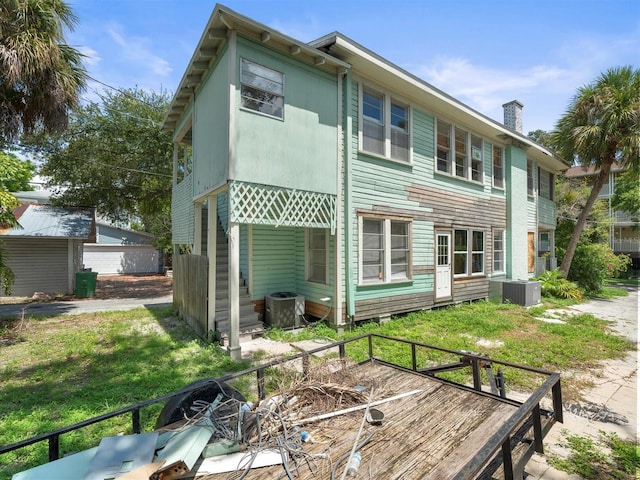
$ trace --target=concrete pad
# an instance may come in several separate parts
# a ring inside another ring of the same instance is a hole
[[[333,341],[326,339],[315,339],[313,340],[307,340],[290,343],[293,347],[301,352],[308,352],[329,344]],[[338,347],[334,347],[318,352],[312,355],[322,358],[332,354],[339,354],[339,350]]]

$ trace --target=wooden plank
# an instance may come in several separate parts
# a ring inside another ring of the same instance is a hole
[[[436,379],[382,365],[374,361],[354,367],[362,378],[371,378],[375,386],[375,401],[389,396],[389,392],[400,393],[421,389],[425,391],[377,406],[384,414],[384,420],[380,426],[365,424],[360,439],[373,435],[369,443],[360,449],[362,460],[360,470],[362,478],[376,478],[388,480],[450,479],[472,459],[479,449],[518,408],[513,405],[447,384]],[[351,450],[362,420],[363,412],[352,412],[303,426],[317,442],[302,444],[305,451],[312,455],[324,454],[323,458],[313,458],[314,473],[303,462],[297,470],[295,478],[299,480],[330,480],[331,468],[337,459]],[[282,477],[283,469],[280,465],[251,470],[245,478],[272,480]],[[204,480],[223,480],[223,474],[200,477]],[[343,461],[338,465],[336,479],[341,474],[345,465]]]

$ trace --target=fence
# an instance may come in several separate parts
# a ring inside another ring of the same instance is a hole
[[[208,257],[199,255],[185,254],[173,256],[173,276],[174,306],[185,320],[201,338],[207,338],[207,309],[208,287]]]

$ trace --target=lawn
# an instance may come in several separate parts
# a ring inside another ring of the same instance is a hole
[[[249,363],[232,361],[220,347],[201,342],[182,321],[174,316],[171,307],[84,315],[26,319],[0,322],[0,445],[5,445],[140,401],[174,391],[197,379],[221,376],[226,373],[247,368]],[[579,389],[573,374],[595,367],[600,360],[622,357],[633,345],[629,342],[609,333],[605,323],[588,314],[565,318],[566,324],[548,324],[535,319],[545,308],[524,309],[518,306],[478,302],[404,316],[384,324],[364,324],[342,335],[348,336],[370,332],[408,339],[452,349],[472,350],[501,360],[567,373],[563,380],[563,393],[574,396]],[[62,453],[80,450],[96,445],[103,436],[130,432],[130,418],[124,416],[60,437]],[[47,453],[46,442],[0,457],[0,480],[9,479],[13,473],[46,461]],[[290,332],[273,331],[268,334],[271,338],[289,340],[320,337],[341,338],[334,330],[322,326],[306,330],[296,336]],[[143,410],[143,426],[152,429],[160,407]],[[530,379],[514,374],[506,378],[510,388],[526,387]],[[408,352],[404,350],[386,352],[392,360],[403,363]],[[346,353],[357,357],[362,353],[355,349]]]

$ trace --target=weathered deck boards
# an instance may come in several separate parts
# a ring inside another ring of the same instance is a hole
[[[391,387],[398,394],[422,388],[423,392],[378,406],[385,416],[382,426],[374,426],[366,423],[359,441],[373,433],[372,441],[360,450],[362,457],[359,478],[396,479],[441,479],[453,478],[517,408],[501,401],[458,388],[431,378],[376,363],[367,363],[356,367],[387,388]],[[359,411],[309,424],[304,427],[319,443],[304,444],[305,450],[313,454],[328,453],[333,461],[350,451],[355,441],[364,411]],[[331,462],[326,459],[315,461],[315,476],[306,465],[301,466],[295,478],[304,480],[330,479]],[[285,478],[282,466],[253,469],[245,478],[250,479],[268,479]],[[197,477],[206,480],[216,480],[235,477],[227,473]],[[340,478],[345,465],[343,461],[337,470],[336,478]]]

